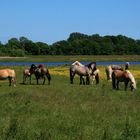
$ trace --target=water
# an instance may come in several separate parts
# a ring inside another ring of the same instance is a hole
[[[0,66],[31,66],[31,64],[36,64],[34,65],[43,64],[49,66],[60,66],[69,65],[73,63],[74,62],[67,62],[63,61],[65,62],[0,62]],[[115,61],[117,62],[111,61],[107,61],[105,62],[101,61],[96,63],[98,64],[96,65],[114,65],[112,64],[117,65],[123,65],[127,62],[123,62]],[[140,61],[133,61],[129,62],[130,64],[131,65],[140,65]],[[88,62],[83,61],[85,62],[80,62],[85,65],[91,62],[86,61]]]

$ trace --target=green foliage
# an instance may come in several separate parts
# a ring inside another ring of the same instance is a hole
[[[12,50],[15,49],[21,49],[24,53],[21,54],[23,55],[27,54],[28,55],[122,55],[135,54],[139,55],[140,53],[140,40],[135,40],[122,35],[114,36],[103,36],[103,37],[98,34],[91,35],[87,35],[80,33],[75,32],[77,33],[71,33],[67,40],[63,40],[56,42],[51,45],[41,42],[34,42],[25,37],[20,37],[19,39],[15,38],[11,38],[8,42],[8,43],[4,45],[0,42],[0,55],[11,55]],[[18,52],[13,55],[18,56]],[[5,49],[10,51],[6,53]]]

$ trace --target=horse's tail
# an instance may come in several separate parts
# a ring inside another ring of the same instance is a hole
[[[112,73],[112,85],[113,89],[116,89],[116,80],[114,70]]]
[[[69,72],[70,76],[70,81],[72,85],[73,83],[73,76],[72,65],[69,70],[70,74]]]
[[[51,76],[48,69],[47,68],[47,72],[46,75],[48,79],[50,85],[51,77]]]

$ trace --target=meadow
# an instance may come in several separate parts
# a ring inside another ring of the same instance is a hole
[[[113,90],[111,86],[111,82],[108,82],[106,79],[104,68],[103,66],[99,66],[100,72],[100,81],[99,85],[79,85],[79,78],[77,75],[74,80],[74,85],[70,84],[69,75],[69,66],[65,66],[49,67],[50,72],[52,77],[51,85],[47,85],[47,80],[45,85],[41,85],[42,80],[39,81],[40,85],[36,85],[36,81],[33,75],[32,78],[32,84],[30,85],[27,83],[22,85],[22,72],[25,67],[23,66],[13,66],[12,68],[16,70],[17,78],[17,87],[8,87],[8,80],[0,81],[0,139],[5,140],[18,140],[16,139],[25,140],[139,140],[140,138],[140,70],[140,65],[135,65],[130,67],[130,71],[133,73],[137,83],[137,89],[133,92],[131,92],[129,87],[127,91],[124,91],[124,86],[122,82],[120,85],[120,91]],[[1,66],[0,68],[5,68]]]

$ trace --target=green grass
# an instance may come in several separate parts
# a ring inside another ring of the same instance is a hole
[[[22,85],[22,71],[25,67],[12,67],[16,70],[17,76],[17,87],[8,87],[8,80],[4,81],[0,81],[0,139],[17,140],[17,139],[26,140],[94,140],[139,140],[140,138],[140,81],[139,77],[136,77],[137,85],[137,89],[132,93],[128,87],[128,91],[124,91],[124,85],[120,83],[120,90],[118,91],[112,90],[111,83],[106,81],[105,77],[101,78],[100,84],[96,86],[97,85],[79,85],[79,77],[75,77],[73,86],[70,84],[69,77],[61,75],[56,75],[53,72],[51,85],[41,85],[41,84],[42,80],[39,81],[40,85],[36,85],[36,82],[33,75],[32,80],[32,85]],[[56,70],[60,71],[61,68],[63,73],[66,71],[65,67],[57,67]],[[134,70],[140,70],[140,65],[134,67]],[[52,69],[54,67],[50,68],[50,74]],[[102,73],[101,76],[105,76]]]

